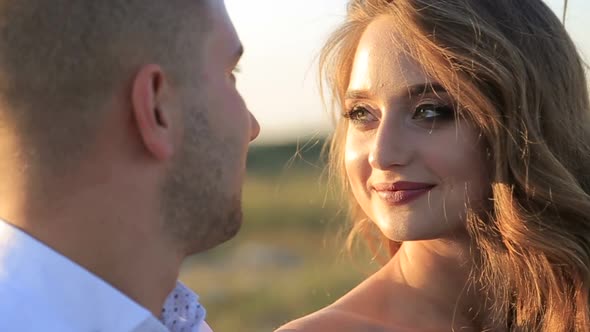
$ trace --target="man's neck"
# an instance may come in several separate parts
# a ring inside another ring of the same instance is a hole
[[[162,231],[148,228],[153,215],[142,216],[141,209],[137,210],[132,220],[120,209],[115,206],[97,209],[95,204],[84,205],[81,201],[94,202],[90,200],[81,200],[77,202],[70,202],[61,206],[42,208],[13,205],[0,204],[0,217],[37,239],[105,281],[151,312],[158,318],[165,299],[175,286],[183,256],[181,252],[174,251],[170,242],[162,239]],[[69,210],[64,206],[75,206]]]

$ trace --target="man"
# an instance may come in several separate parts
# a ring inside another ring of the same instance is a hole
[[[259,126],[236,90],[233,71],[243,51],[222,0],[21,0],[0,2],[0,256],[0,331],[102,331],[106,332],[169,331],[184,323],[179,330],[196,331],[207,328],[195,296],[176,282],[184,257],[209,249],[233,237],[241,225],[241,189],[248,143],[259,134]],[[177,306],[196,317],[169,315],[163,308],[165,300],[168,306]],[[176,302],[183,294],[189,302]]]

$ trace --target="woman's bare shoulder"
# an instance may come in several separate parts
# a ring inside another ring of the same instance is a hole
[[[380,329],[372,322],[361,316],[356,313],[347,311],[334,307],[328,307],[304,317],[300,318],[285,325],[274,332],[326,332],[337,331],[341,332],[354,331],[359,331],[384,332],[387,330]]]
[[[276,332],[329,332],[333,331],[344,332],[352,331],[385,332],[394,332],[409,331],[406,329],[398,327],[388,314],[383,311],[388,299],[384,294],[391,294],[395,293],[396,287],[388,280],[384,278],[379,273],[375,273],[364,281],[333,304],[327,307],[302,318],[293,321],[279,328]]]
[[[290,322],[283,326],[279,328],[276,332],[303,332],[324,331],[328,332],[332,329],[331,325],[333,321],[338,321],[338,313],[333,310],[326,308],[308,315]]]

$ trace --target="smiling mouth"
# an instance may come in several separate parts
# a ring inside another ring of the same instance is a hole
[[[395,184],[391,186],[377,186],[374,190],[380,198],[388,204],[393,205],[404,205],[409,203],[430,192],[436,185],[420,184],[422,185],[406,185],[396,186]]]

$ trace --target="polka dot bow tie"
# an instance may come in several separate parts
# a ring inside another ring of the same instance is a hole
[[[206,311],[199,302],[199,297],[191,290],[179,282],[173,292],[169,295],[164,304],[160,319],[163,324],[172,332],[202,332],[200,329],[204,321],[206,315]]]

